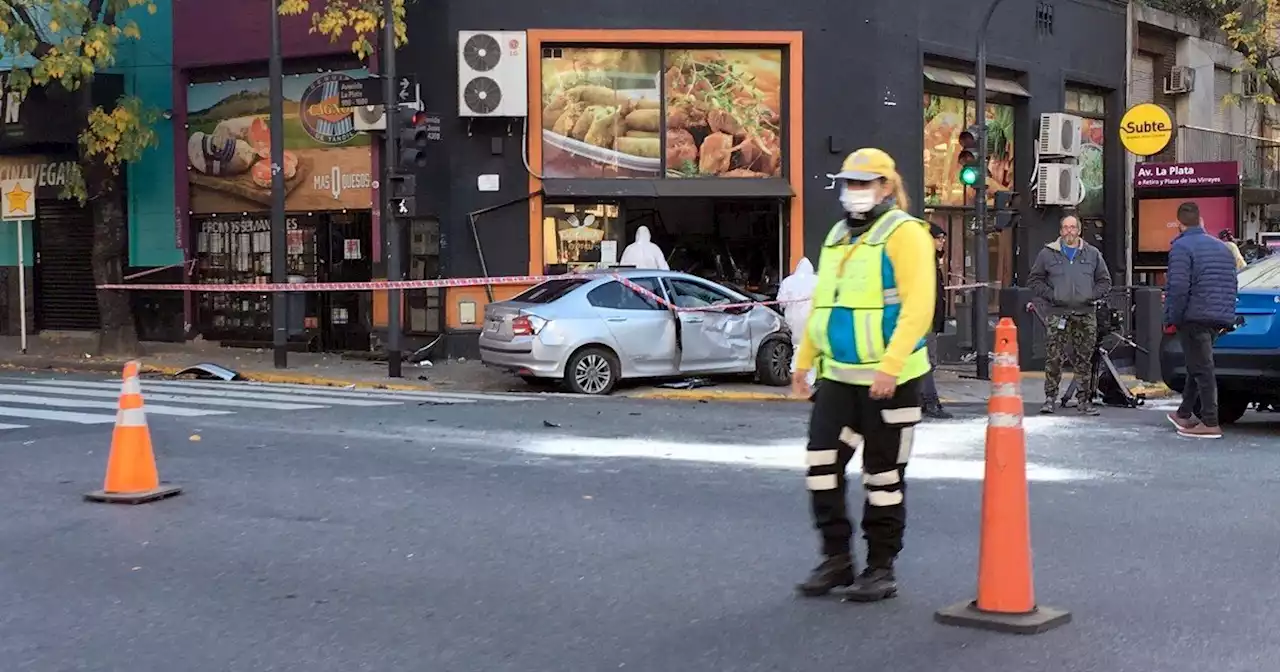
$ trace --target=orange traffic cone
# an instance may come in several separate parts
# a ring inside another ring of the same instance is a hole
[[[1017,634],[1037,634],[1071,622],[1070,612],[1038,606],[1034,598],[1023,410],[1016,327],[1011,318],[1000,319],[995,335],[996,346],[988,411],[977,596],[975,601],[963,602],[938,611],[934,619],[941,624],[964,626]]]
[[[181,487],[160,484],[150,435],[144,412],[139,376],[140,362],[132,361],[125,365],[118,413],[112,439],[103,489],[85,494],[88,501],[112,503],[139,504],[175,496],[181,493]]]

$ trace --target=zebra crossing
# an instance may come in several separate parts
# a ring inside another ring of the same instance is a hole
[[[502,403],[544,400],[537,396],[515,394],[378,390],[232,381],[184,380],[145,380],[141,382],[148,416],[186,417],[221,416],[254,411],[305,411],[339,407],[386,407],[420,404],[464,405],[489,402]],[[0,377],[0,432],[25,429],[43,423],[68,423],[78,425],[107,425],[115,422],[121,384],[117,381],[49,378],[33,379]]]

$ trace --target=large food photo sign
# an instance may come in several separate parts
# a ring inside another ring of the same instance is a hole
[[[542,69],[543,175],[549,178],[683,178],[702,177],[761,178],[782,177],[782,49],[662,49],[549,48],[543,50]]]
[[[194,84],[188,88],[187,147],[191,211],[202,214],[269,210],[272,193],[269,79],[261,78]],[[354,131],[354,110],[337,105],[339,83],[368,76],[361,70],[287,76],[284,80],[284,174],[287,211],[304,211],[372,208],[372,168],[369,136]]]

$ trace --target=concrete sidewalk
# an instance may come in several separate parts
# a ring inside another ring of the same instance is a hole
[[[402,379],[388,379],[386,362],[345,358],[337,354],[289,353],[289,369],[276,369],[270,349],[224,348],[213,342],[198,340],[186,343],[143,343],[143,371],[170,376],[196,364],[211,363],[236,371],[246,379],[259,382],[402,390],[456,390],[529,393],[542,390],[531,387],[515,376],[482,365],[479,361],[455,360],[418,364],[404,363]],[[105,357],[89,355],[93,341],[85,337],[42,335],[29,339],[29,352],[23,356],[16,338],[0,336],[0,367],[12,369],[118,373],[130,357]],[[712,401],[798,401],[787,388],[771,387],[744,382],[714,381],[710,385],[693,389],[674,389],[656,385],[621,385],[614,395],[631,398]],[[985,403],[990,383],[962,377],[958,367],[943,366],[935,374],[940,393],[946,403]],[[1025,372],[1023,395],[1028,403],[1043,402],[1043,373]],[[1126,376],[1130,388],[1150,399],[1169,397],[1170,391],[1161,384],[1142,383]]]

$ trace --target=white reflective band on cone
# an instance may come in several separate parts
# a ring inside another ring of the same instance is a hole
[[[993,362],[996,366],[1017,367],[1019,363],[1017,356],[1011,353],[995,353],[993,357]]]
[[[991,397],[1000,397],[1021,398],[1020,389],[1020,385],[1009,383],[992,384]]]
[[[838,450],[810,450],[806,452],[806,466],[826,466],[836,464],[838,457]]]
[[[1021,414],[1005,413],[992,413],[989,417],[989,425],[993,427],[1006,428],[1014,428],[1021,427],[1023,418]]]
[[[886,424],[897,425],[901,425],[919,423],[922,419],[922,409],[919,407],[906,407],[908,408],[886,409],[882,409],[880,413],[882,419]]]
[[[866,492],[868,503],[872,506],[881,507],[898,505],[903,503],[904,497],[902,491],[878,491],[870,490]]]
[[[847,426],[842,428],[839,436],[839,440],[854,449],[858,448],[862,443],[863,437],[855,432]]]
[[[892,471],[883,472],[872,474],[863,474],[863,484],[873,486],[885,486],[898,484],[902,481],[896,469]]]
[[[122,387],[122,394],[141,394],[140,380],[136,377],[131,377],[124,380]]]
[[[913,446],[914,438],[914,425],[900,429],[900,436],[899,449],[896,462],[900,465],[908,464]]]
[[[117,426],[128,427],[143,427],[147,426],[144,412],[142,408],[133,408],[131,409],[119,409],[117,416]]]
[[[836,474],[829,474],[825,475],[811,476],[806,477],[806,485],[809,490],[814,491],[824,491],[836,489],[838,483]]]

